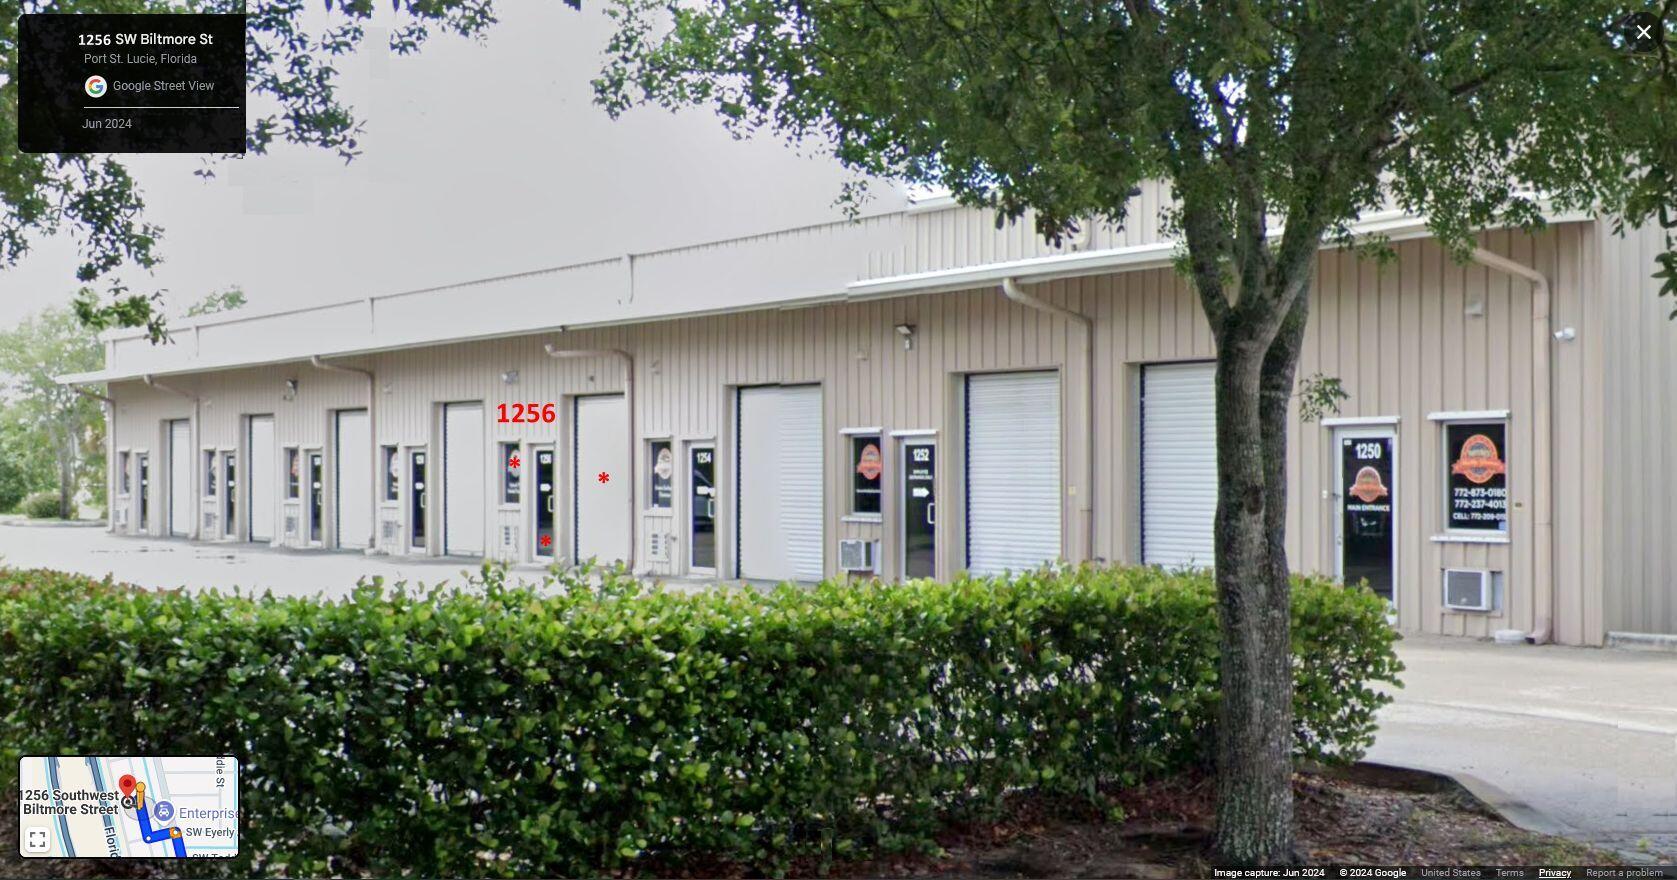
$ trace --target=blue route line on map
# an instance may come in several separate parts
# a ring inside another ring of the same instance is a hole
[[[169,828],[152,829],[148,812],[146,808],[144,790],[142,789],[136,793],[136,814],[144,842],[149,843],[157,843],[167,840],[173,840],[174,857],[179,858],[186,858],[184,839],[177,830]]]

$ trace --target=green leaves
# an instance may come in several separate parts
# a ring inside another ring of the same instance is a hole
[[[463,590],[403,593],[405,585],[363,588],[341,601],[138,591],[48,572],[0,570],[0,786],[19,753],[227,753],[240,757],[246,821],[237,873],[376,874],[547,876],[675,873],[678,863],[739,863],[745,870],[778,873],[793,860],[933,849],[942,822],[997,811],[1007,793],[1028,786],[1102,801],[1101,791],[1208,761],[1218,693],[1214,589],[1205,575],[1144,569],[1081,569],[947,583],[828,583],[809,588],[672,594],[643,586],[620,571],[532,588],[506,585],[496,570]],[[1353,757],[1369,742],[1381,684],[1398,674],[1381,600],[1366,592],[1301,578],[1294,589],[1297,754],[1321,761]]]

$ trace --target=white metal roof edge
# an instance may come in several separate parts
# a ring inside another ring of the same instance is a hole
[[[1136,271],[1170,266],[1180,245],[1173,241],[1136,246],[1029,258],[852,282],[841,291],[791,299],[631,317],[590,323],[571,323],[482,334],[412,340],[386,345],[310,353],[324,357],[353,357],[406,349],[536,335],[571,329],[592,329],[769,309],[796,309],[836,302],[974,289],[1000,283],[1004,277],[1039,282],[1119,271]],[[220,313],[208,317],[215,323],[236,323],[345,306],[356,303],[563,271],[612,262],[616,257],[471,281],[256,314]],[[54,377],[61,384],[83,384],[134,379],[146,375],[168,376],[306,362],[308,355],[265,360],[198,363],[175,369],[90,372]],[[1357,238],[1383,236],[1393,242],[1431,236],[1424,219],[1398,210],[1369,215],[1351,228]],[[1545,220],[1551,224],[1588,221],[1594,218],[1585,212],[1546,213]],[[142,328],[106,331],[99,338],[130,338],[144,334]],[[1337,248],[1337,244],[1324,243],[1323,250]],[[1281,229],[1271,229],[1271,236],[1280,235]]]
[[[1170,266],[1181,243],[1170,241],[1152,244],[1048,256],[863,280],[847,285],[847,299],[860,300],[913,293],[947,292],[1000,283],[1003,278],[1042,281],[1113,271],[1132,271]],[[1392,241],[1431,237],[1426,218],[1399,211],[1389,211],[1369,215],[1351,227],[1355,238],[1366,239],[1380,236]],[[1582,212],[1546,213],[1546,221],[1551,224],[1588,221],[1594,218]],[[1269,231],[1270,237],[1278,237],[1284,230],[1277,228]],[[1334,249],[1338,244],[1327,242],[1322,249]]]

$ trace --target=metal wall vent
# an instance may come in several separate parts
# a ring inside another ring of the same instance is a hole
[[[297,515],[293,514],[289,514],[284,517],[284,534],[289,537],[296,537],[298,533],[299,519]]]
[[[398,538],[400,531],[400,522],[394,519],[385,519],[381,521],[381,540],[387,542],[393,542]]]
[[[648,534],[648,558],[650,562],[667,563],[670,559],[670,544],[673,540],[672,536],[662,533],[653,532]]]

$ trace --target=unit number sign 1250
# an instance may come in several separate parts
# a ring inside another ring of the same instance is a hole
[[[533,402],[527,403],[498,404],[498,423],[521,423],[530,424],[555,422],[557,417],[555,403],[538,404]]]

